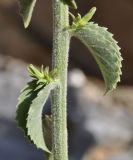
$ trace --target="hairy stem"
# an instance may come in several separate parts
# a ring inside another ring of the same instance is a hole
[[[53,50],[52,65],[53,69],[56,69],[57,73],[57,79],[59,79],[60,83],[60,87],[57,88],[53,91],[52,96],[52,104],[53,132],[52,153],[53,151],[53,160],[68,160],[68,155],[67,136],[67,111],[66,107],[67,87],[67,77],[68,59],[69,45],[70,39],[68,31],[64,30],[68,27],[69,23],[68,17],[69,15],[68,10],[68,6],[63,4],[60,0],[53,0],[53,22],[54,20],[53,29]]]

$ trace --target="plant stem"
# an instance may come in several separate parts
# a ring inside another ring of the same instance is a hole
[[[70,39],[68,31],[64,30],[68,27],[69,23],[69,17],[68,6],[62,3],[61,0],[53,0],[53,22],[54,20],[53,27],[53,50],[52,65],[53,69],[56,69],[57,73],[57,78],[60,82],[60,87],[57,88],[53,91],[52,96],[52,104],[53,132],[52,153],[53,151],[53,160],[68,160],[68,154],[67,135],[67,111],[66,107],[67,87],[67,80],[68,56]]]

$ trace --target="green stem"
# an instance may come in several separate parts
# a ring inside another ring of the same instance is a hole
[[[53,69],[56,69],[57,73],[57,78],[60,82],[60,87],[57,88],[53,91],[52,96],[52,104],[53,132],[52,153],[53,151],[53,160],[68,160],[68,154],[67,135],[67,111],[66,107],[67,87],[67,76],[68,60],[68,56],[70,39],[68,31],[64,30],[69,26],[69,17],[68,6],[63,4],[60,0],[53,0],[53,19],[54,23],[53,28],[53,52],[52,63]]]

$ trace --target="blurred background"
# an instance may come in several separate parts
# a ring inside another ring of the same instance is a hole
[[[92,6],[96,6],[98,9],[93,19],[96,22],[101,26],[106,26],[113,33],[116,40],[118,40],[124,60],[123,63],[123,73],[121,82],[116,90],[106,96],[103,96],[104,90],[104,83],[100,72],[96,64],[88,50],[77,40],[73,38],[71,43],[68,82],[68,122],[69,144],[69,160],[133,160],[133,74],[133,0],[83,0],[76,0],[78,4],[78,12],[84,15]],[[15,113],[17,100],[20,90],[25,84],[29,78],[26,70],[27,64],[32,63],[39,66],[42,64],[51,66],[52,34],[52,9],[50,0],[38,0],[34,12],[31,24],[29,28],[25,30],[23,26],[22,21],[18,13],[18,9],[17,0],[0,0],[0,160],[43,160],[44,156],[42,152],[27,142],[15,121]]]

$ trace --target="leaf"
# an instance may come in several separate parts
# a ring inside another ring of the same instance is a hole
[[[33,99],[36,97],[37,93],[37,92],[32,91],[35,89],[36,85],[36,81],[32,81],[28,83],[26,87],[24,87],[24,88],[21,92],[20,97],[19,95],[18,101],[16,115],[16,119],[18,123],[19,127],[21,127],[25,133],[25,135],[27,134],[26,123],[27,115],[29,108],[30,105]]]
[[[20,13],[23,19],[25,28],[27,28],[31,20],[32,15],[34,7],[36,3],[36,0],[19,0],[20,6]]]
[[[51,83],[45,86],[38,94],[36,98],[35,98],[30,106],[29,112],[28,114],[27,123],[28,135],[29,135],[31,139],[37,147],[38,148],[42,149],[47,152],[50,153],[50,150],[48,148],[44,139],[43,132],[42,114],[43,108],[50,94],[51,90],[55,88],[57,85],[57,83],[53,82],[51,82]]]
[[[79,22],[79,26],[83,26],[87,24],[89,20],[90,21],[94,15],[96,11],[96,7],[92,7],[88,13],[84,16],[80,19],[82,20],[79,20],[78,24]]]
[[[77,6],[75,0],[60,0],[62,1],[69,6],[75,9],[77,9]]]
[[[49,67],[46,67],[44,70],[43,64],[41,68],[42,69],[39,69],[33,65],[31,63],[28,67],[28,71],[30,76],[35,79],[37,80],[37,84],[41,84],[46,85],[53,81],[53,80],[55,76],[55,70],[49,71]]]
[[[93,56],[99,66],[105,81],[106,87],[106,93],[111,90],[115,89],[117,84],[120,80],[121,71],[122,63],[121,65],[122,58],[120,53],[120,49],[116,42],[113,38],[113,34],[107,31],[107,28],[98,26],[99,25],[92,23],[94,22],[89,22],[88,24],[83,27],[78,28],[72,31],[73,36],[74,36],[81,40],[85,46],[89,49]]]
[[[43,133],[46,144],[46,145],[51,152],[52,149],[52,119],[51,115],[47,115],[45,114],[43,118]],[[51,160],[52,159],[52,155],[46,152],[45,151],[45,156],[46,156],[48,160]]]
[[[40,79],[44,77],[44,72],[42,70],[42,72],[37,68],[33,65],[31,63],[28,67],[28,71],[30,76],[37,79]]]
[[[82,17],[78,12],[77,16],[74,16],[70,11],[69,14],[73,20],[72,23],[73,24],[68,27],[71,29],[75,29],[80,28],[88,24],[88,23],[93,17],[97,9],[95,8],[97,7],[92,7],[87,14]]]
[[[52,151],[52,137],[51,139],[52,135],[52,120],[51,116],[47,115],[45,115],[43,119],[43,128],[44,138],[46,142],[46,144],[50,151],[51,149]]]

